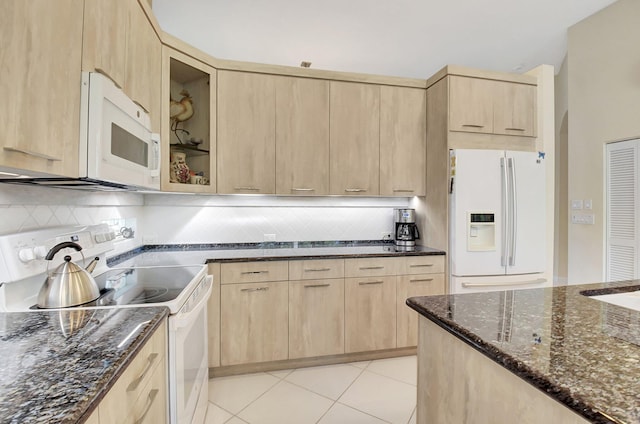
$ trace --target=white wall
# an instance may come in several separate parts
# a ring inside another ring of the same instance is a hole
[[[86,192],[82,191],[2,184],[0,188],[0,234],[4,234],[61,225],[87,225],[115,219],[135,220],[135,238],[119,245],[117,250],[121,251],[145,243],[210,243],[263,242],[265,233],[275,235],[276,241],[351,240],[380,240],[383,232],[391,232],[393,228],[393,208],[408,207],[408,198],[355,198],[333,197],[305,198],[284,198],[269,196],[212,196],[190,195]]]
[[[556,142],[555,149],[555,218],[554,241],[555,250],[554,271],[554,282],[566,285],[568,272],[568,222],[569,218],[568,209],[568,61],[566,57],[555,77],[555,138]]]
[[[569,224],[568,237],[568,283],[582,283],[600,281],[604,278],[604,194],[603,161],[604,143],[640,136],[640,24],[640,0],[620,0],[607,8],[577,24],[569,29],[568,66],[569,143],[568,196],[570,201],[576,199],[592,199],[596,225],[585,225]]]

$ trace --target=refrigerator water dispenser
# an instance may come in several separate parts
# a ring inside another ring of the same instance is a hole
[[[495,213],[491,212],[469,212],[467,215],[467,251],[492,251],[496,250],[495,223]]]

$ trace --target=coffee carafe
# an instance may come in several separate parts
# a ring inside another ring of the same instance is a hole
[[[395,241],[395,245],[402,248],[413,248],[415,245],[415,240],[420,238],[419,232],[415,220],[415,209],[394,209],[395,227],[395,231],[394,235]]]

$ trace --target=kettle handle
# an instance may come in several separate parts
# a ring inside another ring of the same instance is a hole
[[[81,251],[82,247],[78,244],[73,242],[63,242],[54,246],[47,254],[45,258],[45,260],[49,260],[48,261],[52,260],[55,254],[62,249],[67,248],[73,248],[77,251]]]

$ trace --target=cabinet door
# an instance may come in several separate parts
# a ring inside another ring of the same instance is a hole
[[[332,81],[330,85],[330,194],[337,195],[361,195],[370,196],[379,194],[379,157],[380,90],[379,86],[368,84],[341,82]]]
[[[277,77],[276,85],[276,193],[288,195],[325,195],[329,193],[329,81],[288,77]]]
[[[537,121],[536,108],[537,102],[537,91],[536,86],[530,85],[499,81],[494,81],[494,93],[495,97],[494,106],[494,133],[500,134],[526,136],[535,137],[536,133]]]
[[[339,354],[344,353],[344,279],[321,279],[317,280],[293,281],[289,282],[289,359]]]
[[[3,10],[0,16],[0,37],[2,44],[0,59],[2,74],[0,81],[0,91],[3,96],[0,109],[0,166],[74,177],[78,176],[78,151],[81,83],[80,72],[83,27],[82,23],[83,0],[61,0],[57,1],[12,1],[3,3]]]
[[[106,75],[119,87],[124,87],[125,78],[126,46],[128,18],[131,8],[127,6],[130,1],[124,0],[86,0],[84,7],[84,26],[82,56],[82,71],[97,71]]]
[[[493,99],[494,81],[476,78],[457,76],[449,76],[449,129],[452,131],[463,131],[468,132],[493,133]]]
[[[417,346],[418,324],[418,313],[411,309],[406,304],[406,299],[415,296],[424,296],[445,294],[445,285],[444,274],[424,274],[420,275],[403,275],[397,277],[397,347]]]
[[[254,193],[271,194],[275,193],[275,76],[231,71],[218,71],[218,193]]]
[[[131,99],[142,107],[150,114],[153,132],[160,132],[160,116],[161,68],[161,43],[146,15],[140,5],[133,0],[129,5],[129,20],[127,41],[125,79],[124,91]]]
[[[426,181],[426,90],[415,88],[381,86],[380,94],[380,195],[387,196],[424,196]]]
[[[345,349],[346,353],[396,348],[396,277],[391,275],[386,277],[356,278],[345,278]]]
[[[267,283],[235,284],[221,285],[221,366],[251,363],[255,363],[287,359],[288,353],[288,281]]]

